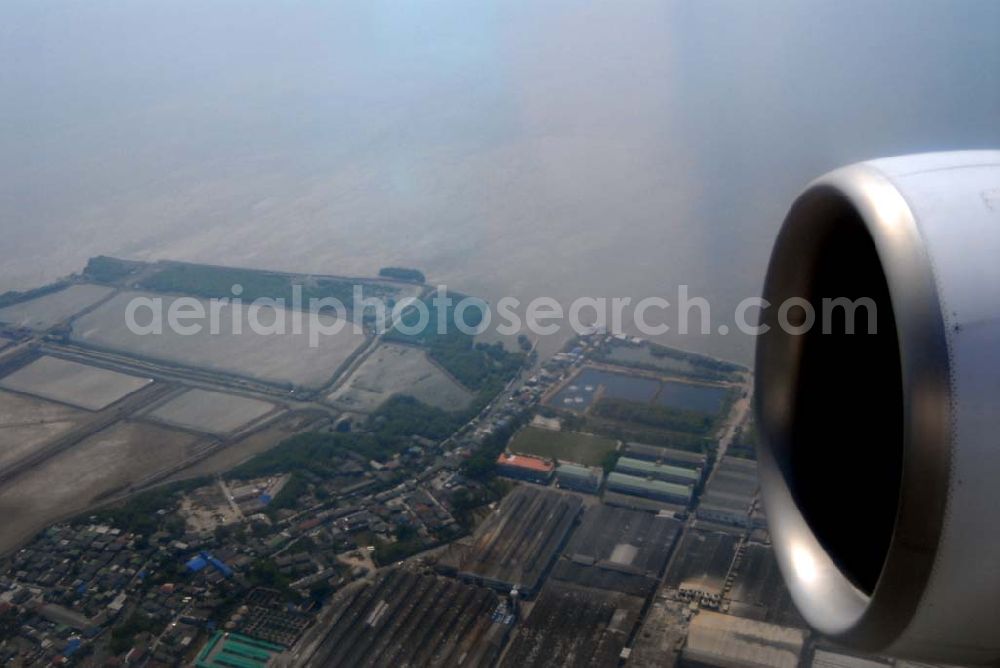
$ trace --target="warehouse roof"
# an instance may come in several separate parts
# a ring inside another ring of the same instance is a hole
[[[667,475],[686,479],[691,481],[692,483],[697,482],[700,477],[699,473],[692,469],[675,466],[667,465],[629,457],[622,457],[618,459],[617,468],[639,471],[652,475]]]
[[[804,631],[702,610],[691,622],[686,646],[683,652],[686,660],[711,665],[735,665],[765,668],[794,668],[798,665],[805,639]]]
[[[704,466],[707,458],[704,453],[686,451],[635,442],[626,442],[625,451],[630,456],[679,464],[689,464],[697,466]]]
[[[812,664],[812,668],[886,668],[889,664],[883,661],[879,661],[868,658],[864,658],[818,649],[815,652]]]
[[[520,485],[504,498],[497,510],[482,523],[471,538],[449,544],[438,561],[439,568],[457,573],[470,579],[508,590],[515,585],[529,593],[536,589],[543,574],[557,554],[581,510],[583,502],[577,496],[525,485]]]
[[[566,475],[584,478],[600,478],[602,473],[602,469],[598,467],[588,467],[576,464],[561,462],[556,468],[557,474],[561,476]]]
[[[263,668],[269,665],[273,657],[285,650],[281,646],[234,633],[216,632],[200,652],[195,661],[195,665],[199,668]]]
[[[650,480],[637,476],[625,474],[618,472],[611,472],[607,477],[609,484],[613,484],[670,494],[689,498],[691,494],[691,488],[690,486],[671,483],[659,480]]]

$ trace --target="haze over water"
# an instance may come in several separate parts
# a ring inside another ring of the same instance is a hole
[[[759,293],[771,243],[789,203],[810,179],[838,165],[871,157],[919,151],[1000,146],[1000,2],[829,2],[503,1],[299,3],[249,2],[7,2],[0,8],[0,291],[29,287],[79,269],[92,254],[163,258],[320,273],[371,274],[387,264],[421,267],[432,281],[486,297],[675,296],[678,283],[709,299],[720,321],[728,321],[739,299]],[[753,341],[737,335],[663,339],[667,342],[749,363]]]

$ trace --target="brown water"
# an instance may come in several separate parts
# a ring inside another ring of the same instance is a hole
[[[879,155],[936,149],[995,146],[1000,142],[1000,2],[787,2],[546,1],[341,2],[335,7],[280,7],[272,2],[195,3],[38,2],[16,0],[0,8],[0,290],[34,285],[80,268],[89,256],[100,253],[331,273],[372,273],[386,263],[421,267],[431,279],[486,296],[666,295],[684,282],[727,317],[741,298],[757,293],[774,233],[789,202],[811,177],[840,164]],[[734,335],[665,337],[666,342],[747,362],[753,342]]]

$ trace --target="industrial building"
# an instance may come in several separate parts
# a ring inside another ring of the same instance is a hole
[[[678,466],[703,470],[706,468],[707,458],[704,453],[679,450],[671,448],[634,442],[627,442],[624,448],[624,454],[633,458],[662,463],[674,466]]]
[[[455,542],[448,546],[436,565],[441,572],[458,577],[466,581],[491,587],[505,593],[515,587],[527,597],[538,591],[542,575],[553,561],[561,548],[581,511],[583,501],[574,495],[527,486],[520,486],[504,498],[496,512],[484,521],[471,538]]]
[[[273,658],[284,651],[283,647],[237,634],[231,633],[216,632],[207,642],[194,661],[195,668],[263,668],[274,665]]]
[[[614,668],[620,665],[620,655],[641,615],[644,599],[615,592],[590,589],[557,582],[548,582],[527,617],[512,637],[501,668],[547,668],[554,665],[567,666],[585,666],[589,668]]]
[[[755,525],[752,516],[758,487],[757,472],[757,465],[755,461],[725,456],[720,462],[707,484],[698,506],[697,515],[699,519],[738,526],[749,529]]]
[[[666,586],[677,591],[678,597],[684,600],[698,600],[703,607],[718,607],[725,591],[726,581],[735,557],[739,538],[731,534],[719,532],[709,532],[692,529],[686,532],[677,550],[677,555],[672,562],[666,576]]]
[[[630,494],[623,494],[606,489],[602,496],[602,500],[605,505],[660,514],[667,516],[682,518],[687,514],[687,505],[663,502]]]
[[[490,590],[467,585],[453,579],[419,573],[405,569],[392,569],[366,587],[346,589],[338,594],[331,607],[334,613],[325,636],[302,665],[325,668],[372,666],[489,665],[494,661],[505,641],[514,619],[506,603]]]
[[[680,666],[687,668],[798,668],[806,637],[806,631],[749,620],[709,611],[701,611],[691,620],[686,644],[681,654]]]
[[[658,480],[650,480],[636,476],[612,471],[607,478],[607,489],[613,491],[672,503],[689,504],[692,496],[692,487]]]
[[[671,517],[651,513],[602,505],[589,507],[552,573],[552,578],[592,588],[618,591],[627,594],[645,597],[655,591],[662,573],[671,554],[682,523]]]
[[[559,487],[589,493],[597,493],[603,483],[604,473],[600,467],[590,467],[569,463],[560,463],[556,468],[556,480]]]
[[[510,478],[543,484],[548,484],[552,479],[555,467],[551,461],[537,456],[508,453],[502,453],[496,461],[499,474]]]
[[[806,624],[796,609],[779,570],[776,558],[770,545],[747,543],[739,548],[732,570],[734,575],[731,589],[728,595],[730,614],[785,626],[792,626],[805,628]]]
[[[701,470],[681,467],[628,457],[620,457],[616,463],[615,470],[626,474],[650,478],[667,482],[693,486],[697,485],[701,477]]]
[[[814,654],[811,664],[811,668],[887,668],[890,664],[885,661],[881,661],[871,657],[864,658],[817,648]]]

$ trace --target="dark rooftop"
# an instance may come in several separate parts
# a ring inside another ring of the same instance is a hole
[[[501,668],[523,668],[559,666],[570,666],[584,668],[608,668],[619,665],[619,656],[637,622],[644,603],[644,599],[615,592],[585,588],[557,582],[548,582],[531,611],[512,638]]]
[[[732,563],[739,538],[731,534],[708,532],[692,529],[686,532],[678,548],[678,552],[667,573],[666,580],[667,586],[676,589],[684,588],[708,593],[721,594],[726,576]]]
[[[370,585],[342,593],[331,603],[337,612],[325,637],[306,664],[318,668],[378,666],[421,666],[488,665],[495,659],[509,626],[495,614],[501,602],[495,593],[485,588],[471,586],[452,579],[394,568]]]
[[[467,579],[505,590],[516,586],[528,595],[537,589],[541,575],[553,560],[579,514],[582,504],[577,496],[525,486],[519,486],[504,499],[496,512],[483,522],[471,539],[451,544],[439,560],[439,568],[447,572],[454,572]]]

